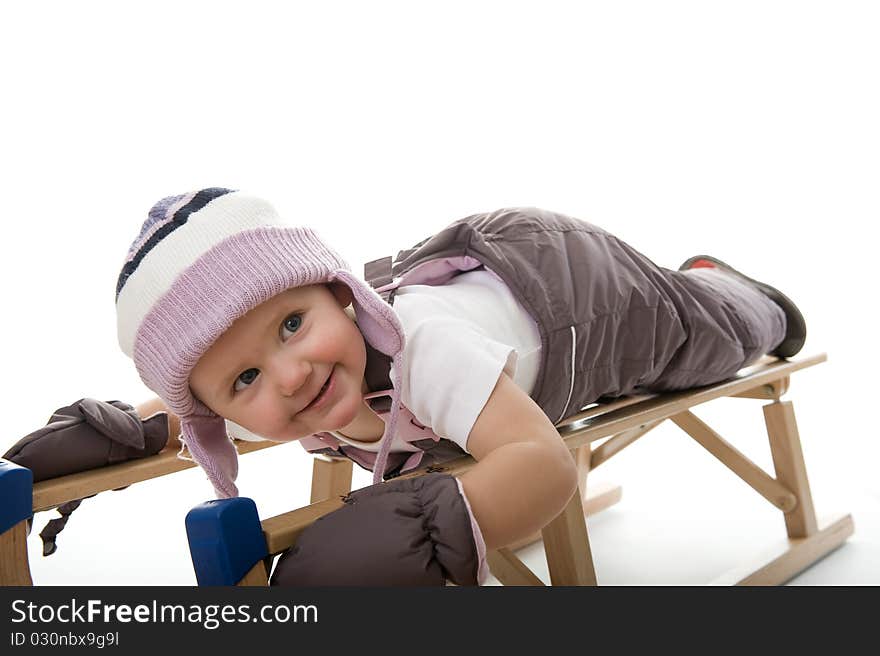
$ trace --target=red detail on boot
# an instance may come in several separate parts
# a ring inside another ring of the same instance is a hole
[[[700,259],[691,264],[689,268],[691,269],[698,268],[717,268],[715,264],[708,260]]]

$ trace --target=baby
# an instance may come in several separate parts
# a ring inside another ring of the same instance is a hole
[[[212,188],[159,200],[131,248],[117,285],[119,341],[146,383],[160,398],[137,407],[141,416],[168,410],[172,449],[178,433],[221,497],[236,496],[237,459],[226,421],[265,439],[317,441],[374,469],[374,484],[417,463],[428,443],[447,442],[472,456],[478,463],[457,479],[429,474],[427,482],[393,481],[360,492],[357,517],[349,508],[297,545],[296,563],[289,560],[287,583],[321,583],[338,570],[316,566],[314,558],[327,556],[333,536],[370,533],[372,559],[401,561],[393,541],[407,539],[380,525],[387,517],[404,515],[391,491],[416,495],[411,507],[438,521],[427,549],[446,578],[455,569],[471,572],[455,582],[480,583],[486,576],[485,553],[537,532],[561,511],[577,488],[576,467],[554,424],[601,396],[684,388],[722,380],[766,353],[791,356],[802,346],[806,330],[794,304],[772,287],[753,281],[712,257],[693,258],[678,272],[661,269],[619,239],[591,224],[540,210],[507,210],[465,218],[397,257],[394,281],[375,290],[350,273],[344,261],[309,228],[287,226],[267,201],[226,189]],[[473,551],[475,566],[443,561],[443,552]],[[368,402],[384,392],[391,397],[390,410]],[[368,382],[370,366],[385,374]]]

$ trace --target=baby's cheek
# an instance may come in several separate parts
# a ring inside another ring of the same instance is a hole
[[[255,434],[267,438],[272,439],[276,427],[270,417],[264,412],[260,411],[259,407],[254,406],[239,414],[233,421]]]
[[[365,366],[367,361],[367,352],[364,337],[357,329],[345,331],[345,334],[339,336],[337,343],[345,345],[345,353],[344,357],[351,363],[356,363],[360,366]]]

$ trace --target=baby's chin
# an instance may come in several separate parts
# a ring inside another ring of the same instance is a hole
[[[269,436],[269,439],[279,442],[293,442],[323,432],[343,430],[347,426],[354,422],[357,416],[357,408],[349,413],[340,414],[331,420],[328,417],[326,421],[319,423],[311,430],[307,432],[303,432],[302,428],[297,429],[292,426],[290,430],[280,432],[275,436]]]

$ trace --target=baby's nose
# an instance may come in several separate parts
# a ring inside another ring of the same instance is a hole
[[[274,373],[274,377],[279,391],[283,396],[292,396],[302,389],[309,379],[309,372],[306,367],[281,364]]]

